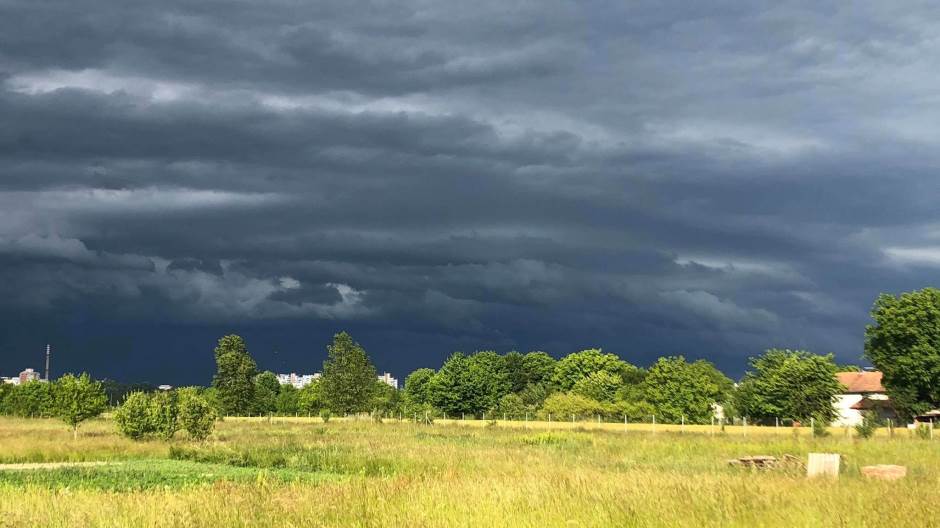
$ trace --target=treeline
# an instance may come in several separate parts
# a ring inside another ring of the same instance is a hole
[[[31,381],[20,385],[0,384],[0,415],[34,418],[43,417],[57,417],[71,427],[76,437],[79,425],[83,422],[99,415],[107,409],[107,397],[101,383],[93,380],[86,374],[78,376],[67,374],[53,382]]]
[[[492,418],[557,420],[586,419],[708,423],[715,417],[747,419],[753,422],[773,422],[778,419],[830,421],[833,417],[832,399],[842,389],[834,377],[839,368],[831,355],[816,355],[809,352],[773,349],[751,360],[751,369],[736,388],[735,383],[707,360],[688,361],[682,356],[660,358],[648,368],[639,367],[598,349],[583,350],[557,360],[543,351],[530,353],[482,351],[471,354],[455,353],[438,369],[421,368],[407,376],[402,392],[376,380],[376,371],[364,348],[343,331],[330,343],[321,379],[301,389],[279,384],[273,372],[260,372],[243,339],[236,335],[223,336],[215,350],[217,370],[212,387],[202,392],[220,416],[306,415],[311,416],[369,412],[378,417],[405,417],[422,420],[443,417]]]

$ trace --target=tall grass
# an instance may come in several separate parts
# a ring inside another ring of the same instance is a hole
[[[110,489],[61,488],[42,481],[0,483],[0,526],[449,526],[814,526],[936,526],[934,507],[940,497],[940,443],[902,436],[860,440],[837,434],[823,439],[753,431],[749,435],[633,430],[578,430],[464,426],[332,421],[328,424],[299,420],[267,421],[225,420],[208,444],[129,443],[110,433],[108,422],[95,422],[78,441],[72,443],[65,428],[52,422],[0,420],[0,453],[19,453],[8,458],[19,462],[38,455],[31,442],[54,449],[44,460],[175,458],[198,474],[202,466],[237,468],[240,477],[182,486]],[[843,453],[845,470],[839,480],[810,480],[795,472],[737,470],[726,465],[729,458],[758,454],[805,456],[814,451]],[[864,480],[857,468],[876,463],[898,463],[910,466],[909,478],[893,483]],[[342,474],[344,478],[301,481],[270,478],[271,469],[314,474]],[[55,440],[30,439],[41,430]]]

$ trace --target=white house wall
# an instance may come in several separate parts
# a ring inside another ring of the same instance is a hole
[[[850,408],[854,405],[861,401],[864,397],[860,394],[842,394],[837,396],[834,405],[837,414],[837,418],[833,423],[834,426],[854,426],[862,421],[861,411]]]

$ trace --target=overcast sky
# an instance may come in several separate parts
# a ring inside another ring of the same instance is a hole
[[[212,347],[222,333],[242,333],[262,369],[318,371],[331,334],[347,328],[379,365],[401,377],[418,366],[437,367],[453,350],[545,350],[555,355],[598,346],[641,366],[664,354],[710,359],[734,377],[744,372],[747,358],[769,347],[803,348],[858,363],[871,304],[879,292],[900,292],[934,284],[940,265],[940,16],[931,2],[574,2],[543,0],[528,2],[218,2],[131,2],[0,0],[0,375],[40,366],[45,342],[55,346],[54,370],[89,370],[94,376],[173,383],[207,383],[213,370]]]

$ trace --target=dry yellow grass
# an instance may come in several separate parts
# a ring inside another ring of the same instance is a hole
[[[835,434],[826,440],[795,436],[752,427],[747,436],[726,428],[726,433],[647,431],[637,425],[624,432],[622,424],[586,424],[529,424],[529,429],[502,424],[486,427],[480,422],[425,426],[398,422],[381,424],[291,418],[271,420],[225,420],[206,449],[294,449],[343,453],[364,466],[378,460],[394,469],[383,476],[350,473],[347,478],[319,483],[283,483],[267,478],[262,470],[254,483],[217,482],[209,485],[124,492],[0,484],[0,526],[279,526],[540,526],[933,526],[940,490],[940,444],[902,436],[861,441]],[[170,447],[160,442],[131,443],[112,434],[111,424],[103,420],[90,424],[76,443],[64,427],[53,422],[0,419],[0,451],[5,461],[76,460],[166,457]],[[749,454],[792,454],[804,457],[810,451],[842,452],[845,469],[839,481],[808,480],[797,472],[752,472],[727,468],[726,459]],[[910,466],[910,477],[895,483],[866,481],[857,471],[861,464],[900,463]]]

